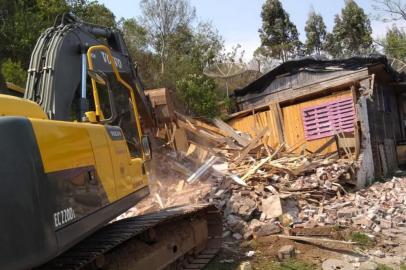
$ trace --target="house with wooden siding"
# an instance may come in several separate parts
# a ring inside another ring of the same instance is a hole
[[[270,130],[266,139],[268,145],[275,148],[284,143],[295,152],[313,153],[317,151],[324,154],[345,156],[358,162],[359,168],[357,172],[356,184],[361,187],[365,185],[374,178],[386,175],[398,168],[399,162],[402,163],[406,152],[402,144],[406,137],[406,86],[401,75],[392,69],[385,56],[356,57],[342,60],[332,60],[309,58],[285,62],[245,87],[234,92],[233,97],[238,111],[229,116],[228,123],[236,129],[249,133],[253,136],[266,126]]]

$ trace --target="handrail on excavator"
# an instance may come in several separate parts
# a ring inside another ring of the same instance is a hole
[[[111,65],[116,78],[118,82],[122,84],[129,92],[131,97],[131,102],[136,122],[137,129],[140,141],[142,138],[142,133],[140,119],[135,99],[134,91],[132,87],[124,80],[122,78],[119,73],[117,68],[110,50],[107,46],[103,45],[96,45],[90,47],[87,52],[87,57],[89,68],[89,70],[94,70],[94,66],[93,62],[92,53],[95,51],[104,51],[107,55]],[[98,117],[103,115],[100,105],[100,101],[97,88],[97,84],[95,79],[91,78],[92,87],[95,104],[95,112]]]

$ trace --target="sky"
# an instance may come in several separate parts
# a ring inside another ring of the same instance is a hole
[[[196,9],[197,16],[200,21],[210,21],[218,30],[225,42],[226,49],[230,49],[239,43],[245,51],[245,58],[249,60],[256,48],[260,47],[260,42],[258,30],[262,25],[260,15],[263,4],[266,0],[189,0]],[[328,31],[332,30],[334,23],[334,18],[335,14],[339,14],[344,5],[345,0],[281,0],[283,7],[289,14],[291,19],[296,25],[300,34],[300,38],[303,42],[306,39],[304,29],[308,14],[311,8],[322,15]],[[141,0],[98,0],[113,11],[117,18],[129,18],[134,17],[138,18],[141,14],[139,6]],[[392,23],[384,23],[374,19],[376,14],[373,8],[374,0],[355,0],[371,18],[371,23],[374,38],[381,37],[385,35],[387,29]],[[406,27],[406,23],[396,23],[402,27]]]

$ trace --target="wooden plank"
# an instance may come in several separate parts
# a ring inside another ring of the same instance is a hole
[[[281,143],[285,142],[284,131],[284,129],[282,123],[283,123],[282,118],[282,113],[281,113],[279,104],[275,103],[273,103],[269,105],[270,111],[274,119],[274,124],[275,122],[278,138]]]
[[[356,244],[356,242],[344,241],[330,239],[320,238],[309,237],[293,236],[282,235],[278,235],[279,238],[283,238],[293,240],[309,242],[322,242],[340,244],[346,244],[351,245]]]
[[[241,179],[244,181],[253,174],[266,163],[274,158],[283,148],[285,144],[283,142],[278,148],[272,155],[268,157],[263,159],[246,173]]]
[[[250,142],[250,144],[246,146],[234,162],[235,164],[239,164],[247,155],[252,149],[256,147],[258,143],[267,132],[268,130],[269,129],[265,128],[263,130],[259,132],[258,136]]]
[[[383,175],[387,175],[388,171],[388,168],[387,161],[385,153],[384,146],[383,144],[379,144],[378,147],[380,158],[382,166],[383,171]]]
[[[246,139],[241,136],[230,126],[228,124],[224,122],[220,119],[219,118],[215,118],[213,121],[213,122],[215,125],[229,136],[233,138],[242,146],[246,146],[249,144],[249,140]]]

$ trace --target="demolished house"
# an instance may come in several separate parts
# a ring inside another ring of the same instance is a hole
[[[171,111],[172,117],[156,117],[157,121],[162,121],[157,136],[163,139],[163,144],[155,154],[156,179],[151,189],[153,203],[148,203],[132,211],[136,213],[150,210],[151,205],[161,208],[192,203],[207,202],[216,206],[224,215],[224,238],[249,239],[273,235],[289,234],[289,239],[304,239],[300,236],[321,236],[318,228],[329,230],[339,225],[345,228],[352,226],[377,234],[383,229],[402,226],[406,223],[405,195],[406,179],[395,178],[385,183],[377,183],[363,189],[374,178],[396,169],[401,162],[401,145],[405,132],[402,124],[405,117],[403,85],[398,74],[393,71],[384,56],[331,61],[306,59],[287,62],[259,78],[243,89],[236,91],[234,96],[239,110],[230,116],[228,120],[194,118],[180,113],[177,108],[162,101],[168,90],[150,90],[151,103],[156,107],[160,106],[164,116]]]
[[[312,154],[316,149],[319,153],[343,156],[358,162],[358,170],[354,182],[359,187],[365,186],[372,179],[386,175],[398,168],[399,162],[403,161],[402,141],[406,139],[405,120],[406,120],[405,83],[401,83],[400,76],[391,68],[385,56],[372,56],[368,57],[355,57],[343,60],[323,60],[312,58],[307,58],[285,62],[243,88],[235,91],[234,96],[238,111],[230,116],[228,122],[233,128],[253,135],[263,127],[268,127],[270,134],[267,138],[269,146],[274,147],[284,143],[298,153]]]

